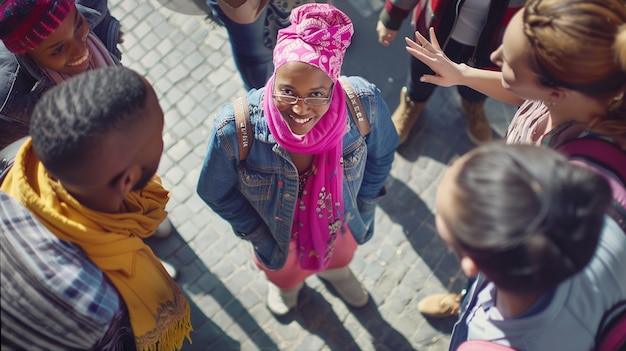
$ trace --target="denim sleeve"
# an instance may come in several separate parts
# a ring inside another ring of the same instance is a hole
[[[384,186],[391,169],[399,139],[391,120],[389,108],[385,102],[379,89],[374,85],[359,77],[351,77],[350,80],[356,88],[367,114],[370,125],[370,133],[364,138],[367,145],[367,158],[362,181],[357,195],[356,204],[360,218],[354,218],[349,221],[349,225],[356,240],[361,244],[368,241],[373,236],[374,230],[375,210],[379,201],[386,193]]]
[[[368,99],[370,108],[368,112],[368,116],[371,127],[371,132],[365,138],[367,145],[367,159],[362,184],[358,195],[359,199],[366,201],[374,199],[378,197],[389,174],[394,160],[396,149],[399,143],[399,138],[391,120],[391,114],[387,105],[383,98],[379,89],[375,85],[370,84],[373,91],[374,95]]]
[[[205,159],[202,166],[197,188],[197,192],[201,199],[216,213],[229,222],[235,232],[239,235],[252,233],[264,222],[247,199],[243,196],[238,187],[239,180],[238,167],[239,160],[235,149],[238,145],[234,121],[223,127],[218,126],[219,115],[217,116],[215,125],[209,142]],[[229,138],[226,134],[230,132],[234,135]]]

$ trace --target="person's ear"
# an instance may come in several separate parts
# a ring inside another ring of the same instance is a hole
[[[469,277],[473,277],[477,276],[478,273],[478,269],[474,261],[469,257],[465,256],[461,258],[461,268],[465,275]]]
[[[141,167],[138,165],[132,165],[125,170],[116,180],[113,185],[113,186],[116,191],[121,197],[125,197],[133,190],[134,186],[138,183],[141,178]]]
[[[550,97],[549,101],[554,102],[552,103],[558,104],[569,98],[572,94],[572,91],[568,89],[564,88],[556,87],[558,88],[553,88],[550,93]]]

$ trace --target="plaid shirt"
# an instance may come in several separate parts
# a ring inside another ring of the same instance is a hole
[[[123,350],[134,349],[134,341],[126,307],[116,289],[99,268],[93,264],[79,247],[71,243],[60,240],[35,218],[18,202],[0,190],[0,220],[1,322],[1,349],[54,350],[78,349],[83,350]]]

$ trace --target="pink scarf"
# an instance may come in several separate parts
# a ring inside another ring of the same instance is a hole
[[[104,45],[93,33],[89,33],[87,37],[87,46],[91,54],[89,66],[88,70],[115,65],[115,63],[112,59],[108,51]],[[69,74],[63,73],[44,67],[42,67],[46,73],[57,85],[71,77]]]
[[[315,154],[310,175],[304,189],[299,189],[302,194],[298,201],[292,226],[292,238],[297,239],[297,252],[302,269],[318,271],[323,270],[330,262],[337,233],[343,223],[344,211],[342,191],[343,179],[343,170],[341,160],[343,149],[343,139],[347,126],[347,116],[346,101],[340,81],[335,81],[333,95],[328,112],[322,117],[312,130],[304,135],[293,134],[274,103],[270,89],[274,86],[274,74],[268,81],[263,98],[262,106],[270,131],[280,146],[291,152],[307,154]]]

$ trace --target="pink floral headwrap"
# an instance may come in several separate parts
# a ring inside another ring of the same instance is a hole
[[[273,62],[276,69],[286,62],[304,62],[317,67],[328,74],[334,82],[338,79],[346,50],[350,43],[354,31],[352,23],[349,17],[330,4],[321,4],[311,3],[294,8],[290,16],[291,25],[279,31],[276,46],[274,50]]]
[[[297,241],[297,251],[301,268],[318,271],[323,270],[329,264],[337,234],[344,219],[343,193],[343,169],[341,163],[343,148],[342,140],[347,128],[347,118],[346,99],[341,85],[338,80],[344,56],[353,34],[353,26],[350,18],[330,4],[311,3],[294,8],[290,16],[291,25],[279,31],[276,46],[274,50],[274,73],[266,84],[263,100],[263,108],[270,131],[280,146],[291,152],[315,155],[304,189],[299,189],[300,194],[292,226],[292,238]],[[306,135],[297,135],[292,132],[276,106],[272,96],[276,70],[288,62],[301,62],[309,64],[320,69],[330,77],[334,83],[333,95],[328,111]]]

